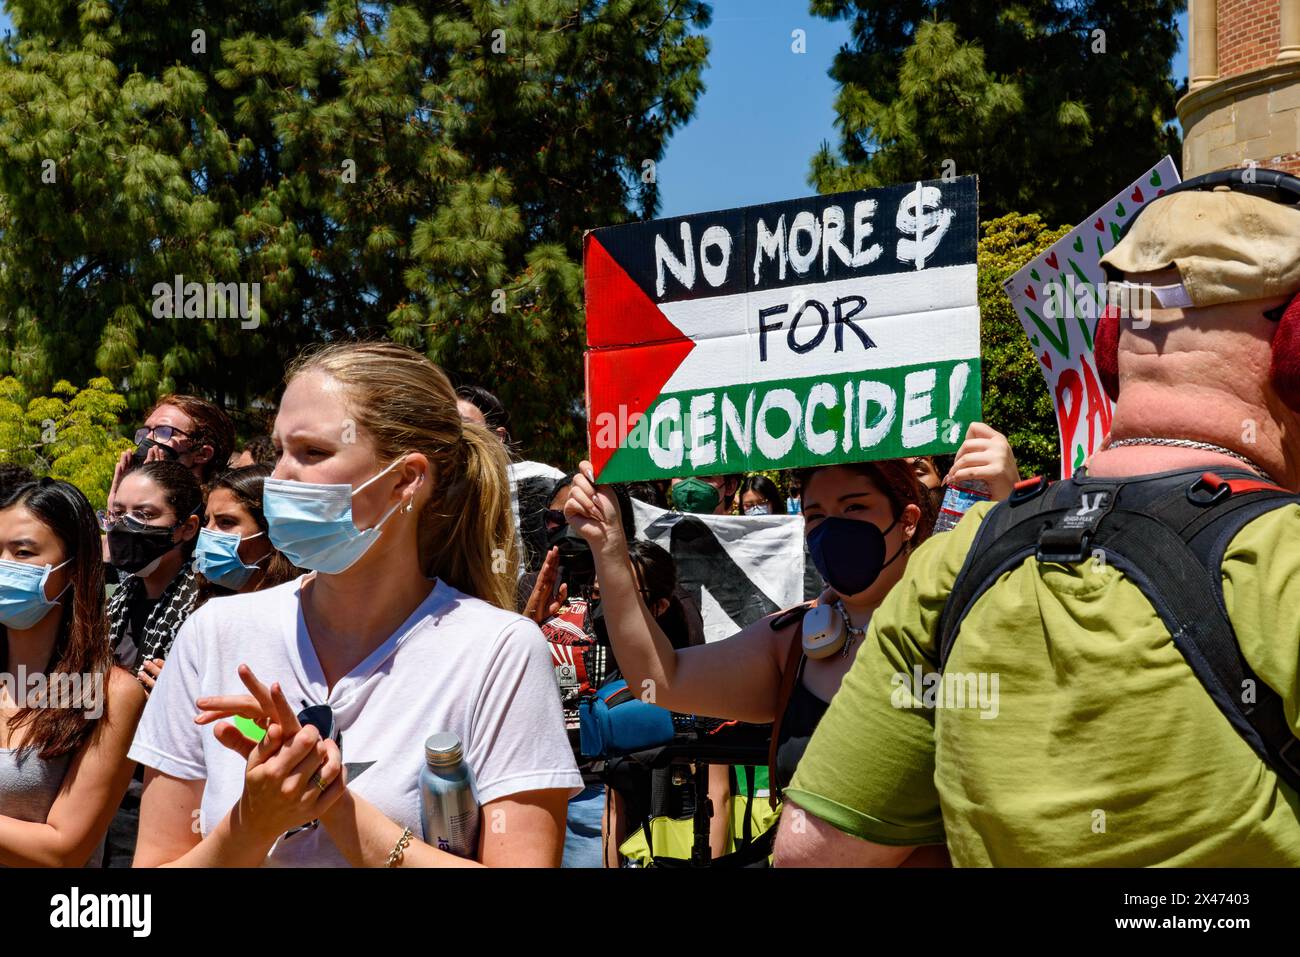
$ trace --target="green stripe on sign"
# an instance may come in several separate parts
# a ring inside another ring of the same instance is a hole
[[[595,441],[600,448],[606,442],[619,447],[599,477],[602,482],[799,467],[950,452],[959,447],[969,423],[981,417],[980,362],[975,358],[885,369],[664,394],[658,397],[633,429],[608,414],[597,417]]]

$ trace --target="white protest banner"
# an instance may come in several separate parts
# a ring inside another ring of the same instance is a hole
[[[1110,426],[1113,405],[1099,384],[1093,352],[1095,327],[1104,304],[1106,278],[1098,260],[1116,244],[1123,226],[1138,210],[1180,180],[1172,159],[1167,156],[1121,191],[1060,240],[1005,281],[1004,288],[1031,343],[1055,404],[1060,438],[1062,478],[1068,478],[1099,447]]]
[[[680,586],[700,608],[707,642],[727,638],[758,619],[817,595],[823,584],[805,553],[803,517],[799,515],[727,516],[670,512],[633,499],[634,517],[638,536],[662,546],[673,557]]]
[[[980,418],[979,322],[976,279],[977,189],[975,177],[929,181],[598,229],[584,240],[587,323],[586,383],[590,457],[601,483],[748,471],[939,453],[956,449],[970,421]]]

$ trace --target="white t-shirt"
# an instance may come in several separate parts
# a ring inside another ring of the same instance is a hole
[[[201,833],[208,834],[237,802],[242,793],[246,760],[217,742],[211,726],[194,725],[195,699],[207,695],[248,694],[236,671],[245,662],[266,686],[278,680],[290,704],[300,710],[306,704],[330,704],[339,730],[349,789],[375,805],[391,820],[422,835],[418,776],[424,764],[424,740],[433,733],[448,731],[459,735],[480,805],[522,791],[563,788],[576,795],[583,787],[566,734],[548,645],[535,623],[438,582],[428,597],[388,639],[329,691],[301,614],[299,596],[302,578],[269,590],[212,599],[190,616],[180,631],[138,726],[128,757],[176,778],[206,780],[200,814]],[[283,866],[348,866],[322,826],[279,839],[266,864]]]

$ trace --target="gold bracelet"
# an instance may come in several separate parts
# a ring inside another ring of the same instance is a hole
[[[412,830],[407,826],[389,856],[386,866],[390,868],[394,867],[402,860],[405,848],[409,845],[412,835]]]

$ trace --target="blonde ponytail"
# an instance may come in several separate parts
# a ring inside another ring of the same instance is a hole
[[[386,463],[409,451],[423,453],[433,467],[434,489],[419,518],[419,560],[425,574],[506,610],[516,610],[517,557],[506,451],[500,440],[481,425],[462,423],[451,382],[439,367],[412,349],[388,341],[331,344],[304,353],[289,367],[286,382],[309,371],[321,371],[343,385],[359,427],[374,441],[379,459]]]
[[[438,577],[457,588],[507,610],[516,610],[517,601],[515,589],[518,565],[510,489],[507,475],[508,457],[501,441],[481,425],[466,422],[463,427],[463,462],[459,475],[450,483],[440,501],[431,500],[421,516],[421,559],[427,575]]]

